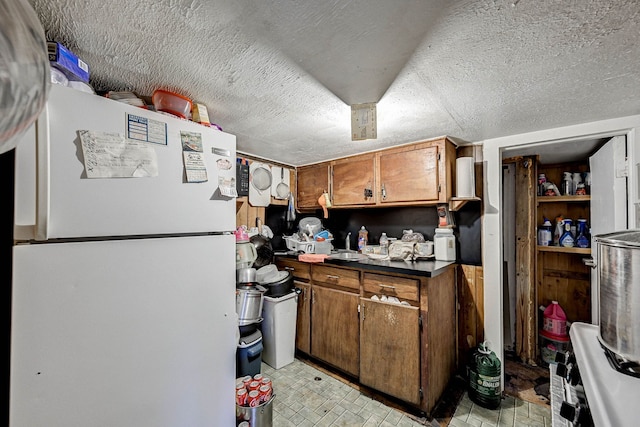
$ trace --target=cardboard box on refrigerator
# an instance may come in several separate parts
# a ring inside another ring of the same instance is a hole
[[[64,73],[70,81],[78,81],[89,82],[89,66],[63,45],[57,42],[47,42],[48,53],[50,64]]]

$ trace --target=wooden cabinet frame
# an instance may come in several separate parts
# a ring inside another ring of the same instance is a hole
[[[455,183],[456,146],[449,138],[444,137],[377,151],[298,168],[298,210],[320,209],[317,199],[325,189],[330,192],[332,208],[341,208],[393,206],[433,205],[450,201]],[[322,180],[325,166],[329,171],[327,183]],[[366,195],[365,190],[372,191]]]
[[[457,339],[456,265],[452,264],[443,272],[432,278],[402,274],[396,274],[328,264],[309,264],[285,258],[277,258],[277,266],[292,271],[298,287],[311,290],[311,302],[299,296],[298,307],[298,332],[295,345],[299,351],[323,361],[354,377],[363,385],[409,403],[427,413],[432,411],[456,369]],[[371,300],[371,296],[384,294],[406,300],[410,305],[401,305]]]

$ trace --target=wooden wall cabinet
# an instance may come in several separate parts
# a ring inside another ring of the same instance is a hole
[[[302,210],[307,209],[317,209],[321,208],[318,202],[318,198],[326,191],[329,191],[329,177],[330,163],[326,162],[297,168],[296,176],[297,200],[296,199],[297,208]]]
[[[323,191],[329,189],[333,208],[427,205],[450,202],[454,185],[456,145],[447,137],[437,139],[335,160],[329,163],[329,182],[323,181],[325,163],[298,168],[298,209],[320,208],[317,199]]]
[[[367,154],[339,160],[332,162],[332,171],[331,175],[332,181],[332,205],[335,207],[346,206],[369,205],[375,205],[376,201],[375,195],[376,191],[375,171],[376,159],[374,154]]]
[[[379,191],[379,203],[385,205],[406,202],[447,202],[450,196],[447,192],[451,185],[447,179],[446,173],[440,174],[446,171],[446,149],[444,141],[436,141],[382,152],[378,153]],[[453,155],[455,161],[455,151]]]

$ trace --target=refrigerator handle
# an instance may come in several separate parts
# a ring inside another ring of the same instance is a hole
[[[50,119],[48,109],[46,105],[37,121],[36,132],[36,209],[35,215],[36,221],[34,232],[35,231],[35,240],[44,240],[48,239],[48,228],[50,213]]]

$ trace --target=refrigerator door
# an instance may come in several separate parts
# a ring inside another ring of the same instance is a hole
[[[220,195],[218,177],[220,164],[235,168],[235,136],[191,122],[58,85],[53,85],[46,107],[32,131],[28,132],[16,151],[16,235],[20,240],[24,230],[30,231],[37,240],[68,238],[232,231],[235,227],[235,200]],[[83,130],[116,133],[125,136],[137,117],[149,120],[161,136],[166,123],[166,144],[147,143],[157,153],[158,175],[154,177],[132,178],[88,178],[85,171],[83,153],[78,131]],[[208,181],[200,183],[186,183],[180,131],[195,132],[201,134]],[[226,153],[229,163],[218,163],[220,153]]]
[[[96,242],[35,244],[14,247],[14,262],[10,402],[10,425],[15,427],[38,426],[220,426],[235,425],[235,367],[236,335],[233,236],[226,235]]]

